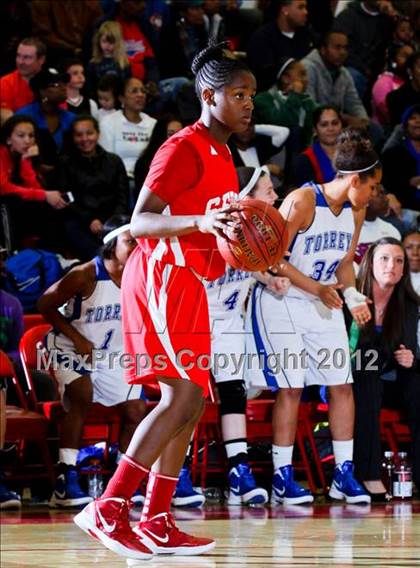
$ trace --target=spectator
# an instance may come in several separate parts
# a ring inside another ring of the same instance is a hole
[[[220,12],[221,4],[220,0],[204,0],[202,5],[204,13],[204,23],[209,39],[217,43],[224,41],[225,37],[225,30],[224,19]]]
[[[23,238],[29,235],[39,235],[47,241],[44,245],[50,246],[57,241],[57,237],[54,233],[52,214],[54,209],[61,209],[65,207],[66,203],[59,191],[46,191],[40,183],[33,168],[31,160],[38,152],[36,141],[36,125],[31,117],[23,115],[15,115],[7,120],[1,129],[0,144],[0,190],[1,202],[6,205],[9,218],[9,223],[13,232],[13,248],[20,248]]]
[[[116,10],[114,17],[115,21],[120,25],[122,35],[125,46],[128,59],[131,69],[132,76],[141,80],[146,83],[150,81],[157,83],[159,76],[158,69],[153,49],[147,36],[142,28],[141,19],[146,7],[146,2],[143,0],[121,0]]]
[[[60,74],[54,67],[43,70],[30,80],[30,85],[35,95],[35,102],[20,109],[16,113],[32,116],[38,128],[40,151],[42,162],[43,172],[46,176],[47,184],[51,185],[51,181],[58,156],[63,148],[66,136],[75,117],[74,114],[62,108],[66,98],[66,85],[69,80],[69,74]]]
[[[67,96],[66,101],[68,110],[76,115],[86,114],[90,114],[96,118],[98,111],[98,107],[95,101],[82,94],[86,82],[84,68],[82,62],[75,58],[66,61],[62,67],[63,71],[69,75],[70,79],[66,86],[66,92]]]
[[[142,112],[146,101],[146,95],[143,83],[138,79],[133,77],[126,80],[124,84],[122,94],[120,98],[123,108],[108,116],[103,119],[101,125],[101,130],[100,143],[105,150],[118,154],[122,159],[129,177],[133,179],[136,160],[143,154],[151,139],[152,133],[157,121],[148,115]]]
[[[257,122],[285,126],[295,129],[298,133],[299,143],[298,141],[299,151],[308,146],[312,140],[313,130],[312,113],[317,105],[306,91],[308,82],[306,69],[301,62],[291,58],[283,57],[280,62],[276,83],[270,90],[258,94],[255,98],[255,114]]]
[[[160,41],[160,48],[158,54],[159,66],[161,74],[164,78],[183,77],[192,78],[191,65],[194,57],[199,51],[207,46],[209,39],[209,29],[206,28],[204,16],[203,4],[203,0],[183,0],[177,2],[174,6],[174,11],[172,21],[166,28],[162,30]]]
[[[402,119],[403,114],[407,108],[418,103],[420,96],[420,50],[414,53],[407,59],[406,68],[408,78],[404,84],[399,88],[389,93],[386,98],[386,103],[388,108],[391,124],[393,126],[400,124]]]
[[[410,271],[411,280],[413,287],[418,295],[420,295],[420,234],[418,231],[414,231],[405,235],[403,242],[404,247],[408,258]]]
[[[416,228],[416,224],[417,216],[420,210],[420,103],[407,109],[403,116],[403,120],[404,136],[400,143],[383,152],[383,182],[387,190],[395,194],[402,206],[406,222],[410,224],[411,228]]]
[[[108,74],[114,76],[122,82],[131,75],[131,69],[128,61],[126,49],[122,36],[121,29],[118,23],[113,21],[104,21],[95,34],[93,40],[93,56],[87,68],[87,81],[90,94],[95,93],[97,89],[100,79]]]
[[[333,25],[333,31],[344,33],[349,37],[349,50],[346,65],[353,78],[357,90],[361,99],[363,100],[369,88],[383,68],[385,59],[385,50],[391,38],[393,22],[389,16],[380,12],[380,0],[362,0],[361,2],[355,1],[350,2],[347,6],[336,18]]]
[[[20,108],[31,103],[35,97],[29,85],[29,81],[40,71],[45,61],[46,49],[44,44],[37,38],[27,38],[22,40],[18,46],[16,56],[16,70],[0,78],[1,108],[1,113],[0,117],[2,123]]]
[[[414,33],[414,29],[412,24],[409,18],[405,16],[399,16],[395,24],[395,28],[393,34],[394,42],[413,47]]]
[[[99,134],[99,127],[97,121],[92,117],[83,115],[76,118],[71,127],[72,143],[69,151],[60,158],[58,168],[59,187],[64,191],[71,192],[74,200],[67,208],[64,225],[67,236],[77,257],[84,261],[89,260],[96,254],[100,245],[100,238],[105,220],[113,214],[127,213],[128,181],[123,162],[117,155],[107,152],[98,144]]]
[[[141,188],[146,177],[152,160],[156,152],[165,141],[184,127],[181,119],[173,115],[169,115],[162,119],[158,120],[154,129],[149,143],[144,153],[138,159],[135,165],[134,173],[135,187],[140,189]]]
[[[257,125],[252,121],[246,131],[233,134],[227,142],[232,154],[233,161],[236,167],[252,167],[254,168],[266,165],[270,173],[272,182],[277,190],[283,178],[286,165],[286,142],[290,132],[288,128],[280,126],[259,124]]]
[[[256,77],[259,90],[266,90],[275,82],[277,73],[280,66],[280,62],[284,57],[298,59],[305,57],[313,47],[313,39],[311,31],[306,27],[308,13],[306,0],[279,0],[276,20],[267,23],[256,30],[250,39],[247,52],[249,64]]]
[[[343,65],[348,53],[348,38],[344,33],[328,32],[323,39],[319,49],[315,49],[302,61],[308,73],[308,82],[307,93],[319,104],[327,104],[336,106],[341,114],[343,120],[346,124],[355,128],[366,128],[369,123],[369,118],[355,87],[352,77],[347,69]]]
[[[33,31],[34,35],[41,38],[48,47],[48,62],[58,66],[63,59],[81,55],[84,37],[88,34],[97,19],[103,14],[99,0],[79,0],[75,2],[71,0],[33,0],[31,4]]]
[[[354,258],[355,264],[360,264],[366,252],[371,244],[385,237],[392,237],[397,240],[401,241],[401,234],[392,224],[382,219],[389,214],[389,201],[382,185],[377,185],[373,191],[366,211],[366,215],[360,232],[359,239]]]
[[[55,327],[46,337],[47,348],[57,361],[71,360],[74,366],[61,364],[55,373],[66,412],[60,426],[59,473],[50,504],[54,506],[70,507],[87,503],[93,499],[81,491],[76,463],[85,418],[93,401],[108,407],[113,407],[121,415],[122,423],[119,440],[119,451],[125,452],[136,427],[143,417],[145,408],[144,403],[140,398],[142,387],[129,385],[123,381],[123,368],[105,354],[123,354],[123,340],[121,325],[120,284],[125,263],[136,246],[136,242],[129,232],[128,217],[115,215],[104,226],[104,246],[101,253],[88,263],[75,267],[43,294],[38,303],[39,311]],[[93,349],[99,350],[104,356],[105,361],[92,364]],[[82,356],[88,356],[88,364]],[[63,313],[59,310],[63,306]]]
[[[117,77],[113,75],[107,74],[99,79],[97,91],[97,99],[99,104],[98,115],[98,120],[101,121],[106,116],[111,114],[120,108],[119,97],[120,87],[120,83]]]
[[[420,488],[420,378],[415,368],[415,355],[417,348],[417,329],[419,298],[412,288],[407,256],[400,241],[387,237],[375,242],[369,249],[365,256],[360,269],[358,289],[363,294],[372,299],[370,306],[372,319],[360,329],[360,335],[357,347],[357,368],[353,371],[355,404],[355,421],[354,452],[355,472],[375,501],[385,497],[385,488],[381,481],[381,456],[380,411],[384,399],[394,407],[402,403],[406,407],[408,423],[411,431],[413,449],[414,481]],[[372,365],[372,351],[375,355],[375,363]],[[353,327],[357,338],[357,327]]]
[[[314,181],[319,184],[327,183],[334,179],[336,172],[333,165],[333,159],[336,151],[338,135],[342,132],[343,126],[342,120],[337,108],[330,105],[323,105],[315,109],[312,115],[314,126],[316,139],[312,145],[294,159],[291,169],[290,184],[295,187],[300,187],[310,181]]]
[[[387,63],[385,72],[380,75],[373,86],[372,93],[372,118],[381,125],[386,126],[390,124],[390,119],[386,100],[388,94],[402,86],[407,78],[406,69],[407,60],[413,52],[412,47],[408,45],[399,43],[392,43],[387,50]]]
[[[0,76],[10,73],[15,69],[16,50],[20,42],[25,38],[30,36],[32,32],[32,25],[30,8],[27,2],[20,0],[8,0],[4,2],[0,2],[0,52],[2,55],[0,63]]]

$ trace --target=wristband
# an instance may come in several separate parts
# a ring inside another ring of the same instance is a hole
[[[350,287],[345,289],[343,293],[344,298],[349,310],[359,307],[367,303],[367,296],[364,295],[357,291],[355,287]]]

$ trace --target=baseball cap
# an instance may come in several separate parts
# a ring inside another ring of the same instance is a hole
[[[62,83],[67,84],[70,80],[70,75],[67,73],[60,73],[57,69],[50,67],[44,68],[31,79],[29,83],[32,90],[35,92],[39,91],[40,89],[44,89],[53,84],[58,83]]]

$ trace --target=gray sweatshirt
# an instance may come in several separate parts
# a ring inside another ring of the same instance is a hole
[[[343,113],[360,118],[368,118],[367,113],[357,92],[352,77],[346,68],[341,65],[337,79],[334,82],[329,71],[321,57],[320,53],[317,49],[313,49],[302,61],[308,73],[308,82],[307,93],[319,104],[334,104]]]

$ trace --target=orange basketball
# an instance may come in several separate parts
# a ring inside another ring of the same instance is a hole
[[[236,234],[232,234],[229,239],[217,238],[218,249],[225,260],[231,267],[247,271],[264,271],[278,262],[284,255],[286,249],[288,238],[286,222],[276,208],[260,200],[252,199],[245,199],[237,202],[241,205],[241,210],[232,214],[241,220],[241,230]]]

